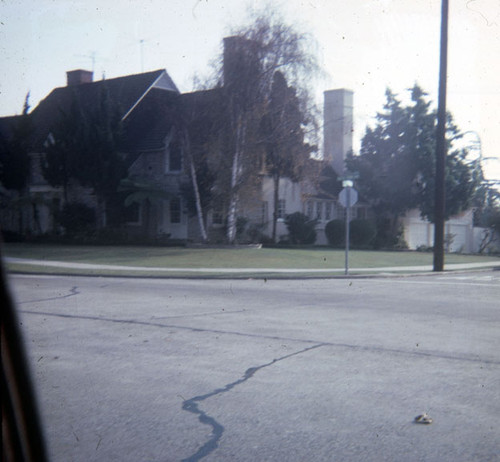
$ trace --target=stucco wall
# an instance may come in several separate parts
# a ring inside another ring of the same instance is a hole
[[[448,252],[454,252],[473,253],[478,251],[476,241],[473,234],[473,211],[469,210],[461,214],[450,218],[445,224],[445,250]],[[422,246],[432,247],[434,243],[434,225],[428,221],[422,219],[418,210],[410,210],[402,220],[404,228],[404,238],[410,249],[416,249]]]

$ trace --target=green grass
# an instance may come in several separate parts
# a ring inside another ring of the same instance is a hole
[[[5,256],[31,259],[111,265],[170,268],[178,268],[181,275],[184,268],[252,268],[321,269],[327,270],[344,268],[344,250],[335,250],[327,248],[305,249],[275,249],[239,248],[231,249],[152,247],[124,246],[87,246],[20,244],[4,244],[3,252]],[[349,264],[351,268],[363,268],[432,265],[432,253],[407,252],[351,251]],[[484,256],[448,254],[445,259],[445,263],[469,263],[494,261],[498,258]],[[19,269],[20,264],[8,263],[8,269],[14,271]],[[88,274],[94,273],[89,269]]]

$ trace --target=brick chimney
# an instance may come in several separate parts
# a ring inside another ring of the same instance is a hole
[[[67,71],[67,86],[74,86],[86,83],[93,83],[93,73],[94,72],[80,69],[78,70]]]
[[[240,80],[252,76],[257,76],[260,65],[257,54],[256,46],[255,42],[239,36],[230,36],[223,39],[224,50],[223,55],[223,72],[224,86],[230,86],[236,83]]]
[[[343,175],[345,168],[345,160],[353,145],[353,91],[346,89],[325,90],[324,95],[324,159],[330,163],[335,171],[339,175]]]

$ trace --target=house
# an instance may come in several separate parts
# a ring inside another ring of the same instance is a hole
[[[3,231],[16,231],[22,234],[58,233],[58,224],[55,218],[65,203],[81,202],[95,209],[99,209],[95,191],[72,180],[64,192],[62,187],[52,187],[45,179],[42,166],[48,143],[53,141],[55,128],[63,114],[68,114],[76,101],[83,112],[91,112],[104,93],[118,109],[124,132],[119,148],[121,154],[127,161],[128,179],[121,189],[121,198],[128,206],[119,212],[126,218],[120,225],[120,231],[132,238],[146,237],[150,239],[166,238],[185,241],[199,241],[200,235],[197,220],[190,211],[185,192],[189,179],[188,170],[179,123],[188,118],[193,151],[202,149],[216,113],[222,110],[222,89],[218,88],[181,94],[165,70],[161,70],[94,82],[92,72],[83,70],[67,71],[67,85],[53,90],[30,114],[34,129],[30,142],[31,173],[24,205],[19,201],[8,200],[1,211]],[[306,179],[299,183],[286,178],[280,178],[277,232],[278,239],[287,235],[285,216],[295,212],[302,212],[317,220],[318,243],[325,244],[324,228],[329,219],[342,218],[344,211],[337,201],[338,183],[331,172],[322,174],[328,180],[319,183]],[[328,160],[337,170],[341,169],[346,155],[352,148],[352,92],[345,90],[325,91],[325,147],[329,155]],[[237,215],[244,219],[250,232],[243,240],[255,238],[256,234],[270,236],[272,232],[273,202],[273,180],[263,172],[256,188],[243,196]],[[223,241],[227,206],[223,193],[219,200],[214,199],[205,217],[208,234],[212,241]],[[227,38],[224,42],[225,47],[224,80],[230,83],[234,57],[231,49],[237,38]],[[18,118],[0,118],[2,140],[8,140]],[[98,210],[98,227],[113,225],[112,210]]]
[[[131,239],[167,240],[196,242],[201,240],[200,228],[190,196],[192,167],[190,157],[204,157],[207,165],[198,165],[198,177],[223,164],[212,165],[213,155],[201,156],[209,138],[218,131],[211,128],[224,112],[224,87],[181,94],[166,71],[160,70],[110,79],[94,81],[92,72],[81,70],[67,71],[67,85],[53,90],[29,115],[33,129],[30,138],[30,176],[27,187],[23,190],[0,188],[0,215],[2,232],[15,232],[26,235],[55,234],[61,232],[56,217],[66,203],[83,203],[97,211],[97,227],[116,228],[122,236]],[[118,149],[126,164],[127,178],[120,185],[117,195],[117,208],[100,204],[95,190],[72,179],[66,188],[50,186],[45,177],[43,167],[46,150],[54,140],[56,128],[63,114],[69,114],[75,101],[84,113],[91,113],[102,101],[103,95],[114,104],[123,126],[123,134]],[[276,239],[286,238],[288,231],[284,220],[289,213],[300,212],[316,220],[317,244],[327,244],[325,228],[328,221],[345,218],[345,210],[338,201],[346,156],[353,150],[353,92],[346,89],[336,89],[324,92],[324,157],[299,183],[285,177],[279,179]],[[246,225],[246,235],[239,238],[244,242],[272,236],[274,209],[274,186],[272,178],[263,170],[255,184],[242,195],[237,214]],[[204,209],[204,222],[210,241],[224,241],[227,210],[227,192],[212,185],[200,193],[200,201],[210,205]],[[471,251],[477,247],[478,232],[472,229],[472,213],[450,219],[446,226],[450,250]],[[423,222],[414,210],[402,219],[406,240],[411,248],[432,245],[430,224]],[[234,84],[235,52],[241,45],[241,40],[235,36],[224,39],[224,84]],[[0,148],[6,150],[23,116],[0,117]],[[353,208],[351,217],[364,219],[372,217],[367,203],[359,202]],[[189,136],[190,147],[186,150],[185,127]],[[226,155],[223,148],[217,155]]]
[[[165,70],[159,70],[107,80],[93,81],[92,73],[83,69],[67,72],[67,85],[53,90],[30,114],[33,127],[30,143],[31,172],[25,197],[31,204],[23,206],[11,201],[11,207],[2,208],[2,229],[29,234],[41,234],[55,232],[57,227],[54,217],[65,202],[81,202],[93,207],[97,206],[95,195],[91,188],[83,187],[74,181],[70,182],[66,191],[50,186],[42,174],[43,155],[49,143],[53,141],[53,133],[63,114],[70,113],[72,104],[77,102],[83,113],[90,112],[99,102],[104,92],[117,109],[124,128],[124,135],[119,147],[120,153],[126,159],[130,181],[148,179],[149,187],[157,193],[163,193],[161,201],[154,201],[147,198],[139,203],[132,203],[128,210],[124,211],[127,217],[124,227],[131,235],[146,235],[151,237],[164,234],[176,239],[187,239],[187,220],[183,207],[180,190],[182,182],[186,180],[180,147],[173,128],[177,118],[180,95],[176,86]],[[11,135],[14,118],[1,118],[0,123],[2,139],[5,144]],[[104,210],[98,218],[98,226],[106,226],[110,211]],[[19,220],[12,218],[16,214],[25,217],[19,230]]]

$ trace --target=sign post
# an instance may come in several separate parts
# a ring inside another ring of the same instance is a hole
[[[353,187],[353,182],[350,180],[344,180],[343,185],[344,189],[340,192],[339,196],[339,200],[340,204],[346,208],[345,240],[345,275],[348,275],[349,269],[349,257],[350,235],[350,217],[351,207],[357,203],[358,199],[358,195],[357,191]]]

